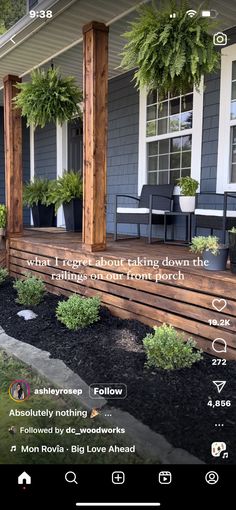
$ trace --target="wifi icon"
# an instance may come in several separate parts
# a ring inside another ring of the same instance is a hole
[[[185,13],[191,18],[194,17],[197,13],[197,11],[192,9],[193,10],[189,10]]]

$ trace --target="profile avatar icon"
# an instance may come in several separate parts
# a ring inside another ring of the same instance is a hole
[[[16,402],[22,402],[28,399],[30,395],[30,388],[28,383],[24,380],[14,380],[16,381],[12,382],[9,388],[9,394],[12,400]]]

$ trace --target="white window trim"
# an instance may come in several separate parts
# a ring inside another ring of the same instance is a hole
[[[191,169],[191,176],[200,183],[201,171],[201,161],[202,139],[203,106],[203,91],[204,87],[202,78],[202,80],[199,91],[194,88],[193,101],[193,125],[191,129],[166,134],[159,136],[157,140],[181,136],[192,134],[192,146]],[[147,92],[145,87],[140,91],[139,100],[139,150],[138,173],[138,195],[140,195],[143,185],[147,183],[148,172],[147,171],[147,142],[155,141],[157,137],[146,137],[146,106]],[[179,189],[176,185],[175,190],[175,194],[179,194]]]
[[[232,63],[236,58],[236,44],[233,45],[226,47],[221,50],[221,69],[220,92],[220,100],[219,123],[218,151],[217,172],[217,185],[216,189],[217,193],[222,193],[225,191],[236,191],[236,183],[229,183],[231,168],[230,161],[231,157],[230,134],[231,126],[235,124],[235,120],[231,121],[231,97],[232,75]]]
[[[57,121],[56,129],[56,133],[57,155],[57,178],[62,176],[64,171],[68,169],[68,124],[66,121],[62,126]],[[63,207],[61,206],[58,211],[57,216],[57,227],[64,227],[65,225],[64,215],[63,211]]]
[[[57,178],[63,175],[63,171],[68,170],[68,123],[66,122],[61,126],[57,121],[56,130],[56,145],[57,167]],[[32,126],[30,126],[30,180],[33,181],[35,176],[35,128]],[[65,226],[65,223],[63,211],[63,207],[61,206],[58,211],[57,216],[57,227]],[[31,213],[30,220],[30,224],[33,225],[33,221],[32,212]]]
[[[35,130],[34,126],[30,125],[30,181],[33,181],[35,176]],[[33,221],[32,210],[30,212],[30,223],[31,227],[33,225]]]

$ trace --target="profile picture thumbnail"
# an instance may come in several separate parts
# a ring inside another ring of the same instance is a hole
[[[16,380],[11,383],[11,384],[9,388],[9,394],[12,400],[16,402],[20,402],[24,401],[28,399],[30,395],[30,387],[27,381],[23,380]]]

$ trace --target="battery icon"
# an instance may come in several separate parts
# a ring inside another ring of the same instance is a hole
[[[201,16],[206,18],[209,17],[215,18],[217,17],[219,13],[215,10],[214,9],[212,10],[202,10],[201,12]]]
[[[209,10],[204,10],[201,12],[201,16],[204,17],[211,17],[211,11]]]

